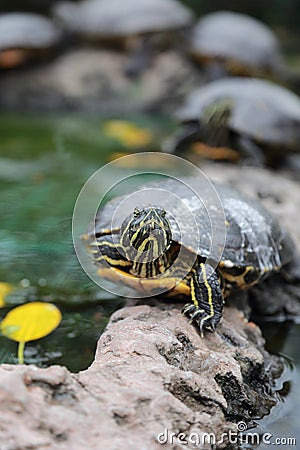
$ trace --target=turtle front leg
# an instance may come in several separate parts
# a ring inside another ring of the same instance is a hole
[[[193,303],[189,303],[184,306],[182,313],[188,316],[191,322],[195,322],[200,329],[201,337],[203,337],[205,328],[214,332],[222,316],[223,306],[224,301],[221,286],[217,275],[213,268],[207,264],[202,263],[195,269],[194,269],[190,280],[191,298]]]

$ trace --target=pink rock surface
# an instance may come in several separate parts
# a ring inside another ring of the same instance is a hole
[[[55,366],[43,369],[32,366],[20,366],[4,365],[0,366],[0,401],[1,407],[0,450],[51,449],[86,450],[177,449],[194,448],[189,438],[206,439],[200,448],[212,449],[204,433],[213,433],[217,442],[223,433],[237,431],[237,422],[241,420],[249,422],[253,416],[266,414],[275,403],[277,395],[272,389],[274,377],[280,373],[282,367],[280,360],[270,357],[263,349],[264,341],[258,328],[244,319],[243,315],[234,308],[225,308],[224,316],[216,333],[208,333],[202,340],[197,331],[180,313],[180,305],[159,303],[155,306],[146,305],[126,307],[114,313],[108,326],[99,340],[94,362],[88,369],[77,374],[71,374],[65,367]],[[156,440],[160,434],[161,443],[167,438],[167,443],[163,445]],[[226,441],[213,447],[225,448]]]

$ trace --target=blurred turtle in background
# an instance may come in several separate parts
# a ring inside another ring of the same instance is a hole
[[[190,52],[192,57],[207,69],[209,79],[211,80],[228,75],[274,77],[278,77],[284,70],[284,64],[278,40],[270,28],[261,22],[247,15],[226,11],[220,11],[206,15],[198,21],[193,30],[190,45]]]
[[[20,66],[30,61],[38,59],[42,59],[50,55],[54,48],[59,44],[61,37],[61,30],[49,19],[41,15],[33,13],[22,13],[17,12],[13,13],[0,14],[0,68],[7,69]]]
[[[177,116],[182,124],[183,128],[177,136],[171,138],[165,143],[164,150],[173,153],[180,154],[192,148],[196,154],[210,158],[235,161],[242,160],[255,165],[261,165],[265,163],[274,167],[281,163],[289,152],[300,152],[300,98],[292,92],[267,80],[251,78],[232,77],[214,81],[190,93],[181,109],[177,112]]]
[[[130,76],[136,76],[148,65],[153,49],[160,50],[174,44],[175,37],[178,41],[178,32],[188,27],[193,22],[193,13],[176,0],[85,0],[77,4],[66,1],[58,2],[53,9],[54,15],[62,22],[66,29],[86,40],[127,50],[133,53],[132,57],[126,68],[126,74]]]

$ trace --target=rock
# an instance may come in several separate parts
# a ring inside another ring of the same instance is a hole
[[[77,374],[71,374],[64,367],[55,366],[45,369],[29,366],[17,366],[1,365],[0,370],[0,394],[1,408],[0,449],[5,450],[36,448],[43,449],[101,450],[137,449],[150,450],[160,449],[165,441],[164,449],[196,448],[189,440],[204,439],[204,444],[197,447],[202,449],[227,448],[228,434],[223,443],[218,441],[223,433],[237,432],[237,421],[249,422],[268,413],[278,399],[274,386],[274,379],[280,375],[283,367],[281,360],[268,354],[264,349],[264,341],[257,326],[246,321],[241,313],[234,308],[225,308],[224,316],[216,333],[208,333],[202,340],[197,331],[180,313],[178,305],[159,302],[156,306],[144,305],[123,308],[114,314],[106,330],[99,340],[94,362],[88,369]],[[208,444],[208,439],[216,439],[217,445]],[[211,438],[205,433],[212,433]]]
[[[201,83],[199,74],[189,61],[180,54],[173,51],[167,51],[156,56],[151,66],[137,79],[130,79],[124,75],[125,66],[129,58],[128,54],[115,51],[87,48],[70,50],[46,65],[3,74],[0,79],[0,109],[5,110],[35,110],[40,111],[75,110],[95,112],[106,115],[145,112],[151,110],[165,113],[173,111],[180,103],[191,87]]]

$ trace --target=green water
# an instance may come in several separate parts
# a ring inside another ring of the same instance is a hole
[[[73,207],[79,191],[86,178],[93,172],[95,166],[99,165],[105,160],[106,154],[97,150],[96,138],[87,128],[84,132],[84,124],[77,120],[56,120],[46,119],[1,117],[0,122],[1,148],[0,170],[1,202],[3,211],[1,223],[1,263],[0,275],[1,279],[17,285],[22,279],[27,279],[35,286],[42,283],[59,291],[76,292],[85,290],[90,284],[74,257],[70,231]],[[85,132],[88,133],[88,138],[84,138]]]

